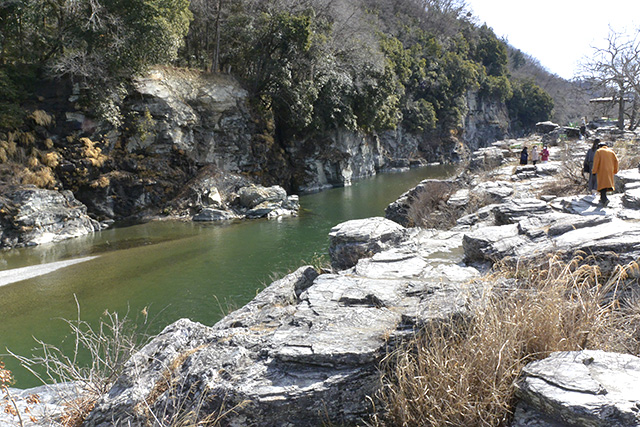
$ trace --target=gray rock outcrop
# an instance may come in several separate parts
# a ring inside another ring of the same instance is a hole
[[[507,110],[505,105],[494,100],[483,96],[478,91],[469,91],[466,96],[467,106],[467,114],[463,117],[464,125],[464,130],[462,138],[472,152],[492,142],[504,139],[508,135],[509,119]]]
[[[228,315],[211,328],[183,319],[168,327],[129,361],[123,375],[95,408],[83,425],[97,427],[145,423],[154,415],[170,421],[187,413],[199,414],[200,418],[223,413],[225,426],[305,426],[326,423],[354,423],[366,416],[369,409],[367,397],[372,395],[378,386],[378,364],[392,342],[413,333],[413,326],[465,313],[474,293],[467,283],[479,274],[477,270],[459,265],[459,256],[451,254],[446,267],[435,254],[445,254],[460,245],[460,233],[436,233],[426,231],[415,234],[411,240],[358,262],[354,268],[335,274],[318,274],[312,267],[304,267],[269,286],[245,307]],[[393,222],[375,219],[361,221],[358,227],[340,227],[344,240],[360,242],[363,228],[378,230],[381,222],[393,224],[397,234],[401,227]]]
[[[57,191],[41,189],[33,186],[6,188],[0,196],[0,244],[2,248],[9,248],[29,246],[59,241],[92,233],[101,229],[101,225],[87,215],[87,207],[74,198],[70,191]]]
[[[0,393],[0,407],[4,410],[0,411],[0,426],[7,427],[22,426],[26,427],[47,426],[56,426],[60,424],[55,421],[61,418],[72,403],[85,392],[79,385],[71,383],[62,383],[58,384],[46,385],[24,390],[9,388],[8,394]],[[20,418],[14,411],[18,410]],[[12,402],[7,397],[11,396]]]
[[[138,127],[145,130],[130,138],[126,148],[131,151],[145,150],[151,153],[165,154],[176,148],[185,152],[187,156],[201,164],[213,164],[220,170],[234,172],[242,172],[253,162],[251,146],[253,130],[247,105],[248,94],[231,76],[215,75],[187,75],[176,70],[154,69],[145,77],[138,78],[134,83],[136,92],[130,96],[129,108],[138,114]]]
[[[435,199],[444,198],[457,190],[457,186],[455,182],[447,180],[427,179],[421,182],[415,187],[402,194],[396,201],[391,203],[385,210],[385,218],[393,221],[405,227],[412,227],[416,225],[411,215],[412,206],[418,204],[420,199],[425,197]]]
[[[343,270],[352,267],[362,258],[367,258],[402,241],[407,235],[405,228],[395,222],[379,217],[362,220],[353,220],[342,223],[332,228],[329,234],[330,242],[329,251],[334,269]]]
[[[535,128],[537,133],[545,134],[553,131],[561,127],[557,124],[550,121],[543,121],[545,122],[540,122],[536,123]]]
[[[240,206],[240,210],[246,218],[261,218],[263,217],[272,218],[280,216],[287,216],[296,215],[299,209],[299,199],[297,195],[288,196],[285,190],[279,186],[264,187],[262,186],[253,185],[244,187],[239,190],[237,199]]]
[[[503,152],[500,148],[494,147],[489,147],[485,148],[482,148],[473,152],[470,159],[469,168],[472,171],[487,169],[494,169],[502,165],[504,158]]]
[[[518,383],[517,393],[521,401],[516,412],[513,427],[545,427],[568,426],[611,427],[630,427],[640,425],[640,358],[631,355],[588,350],[573,352],[559,352],[551,354],[548,358],[528,364],[524,369]]]

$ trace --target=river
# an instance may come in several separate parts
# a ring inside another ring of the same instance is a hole
[[[275,220],[251,220],[219,224],[176,221],[157,221],[138,225],[108,229],[94,235],[73,239],[60,243],[0,252],[0,276],[12,274],[8,270],[88,257],[92,258],[22,281],[0,285],[0,355],[17,379],[16,387],[24,388],[39,385],[38,381],[4,353],[6,348],[17,354],[29,356],[37,345],[36,339],[56,345],[70,346],[73,340],[68,325],[61,319],[77,319],[79,305],[81,318],[95,326],[106,309],[127,316],[154,334],[177,319],[186,317],[210,326],[227,312],[250,301],[262,287],[299,266],[322,259],[328,262],[328,232],[335,225],[347,220],[384,215],[384,208],[401,194],[425,178],[442,178],[452,173],[452,166],[430,166],[401,173],[387,173],[356,182],[352,186],[301,196],[300,216]],[[143,310],[149,314],[145,324]]]

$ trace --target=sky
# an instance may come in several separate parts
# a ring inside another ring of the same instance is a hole
[[[634,33],[640,28],[640,0],[493,0],[466,0],[466,4],[480,24],[485,23],[492,28],[498,37],[504,38],[514,47],[538,59],[547,70],[566,79],[572,79],[579,71],[579,63],[593,52],[593,46],[605,47],[610,25],[615,31]]]

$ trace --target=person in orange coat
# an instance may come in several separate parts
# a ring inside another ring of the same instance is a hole
[[[609,200],[606,195],[607,191],[614,191],[614,176],[618,171],[619,162],[615,153],[608,147],[606,142],[602,141],[598,144],[598,148],[594,156],[593,163],[592,173],[597,175],[597,188],[600,193],[600,205],[607,207]]]

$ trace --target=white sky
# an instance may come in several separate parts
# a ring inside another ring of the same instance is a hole
[[[498,37],[504,37],[513,46],[538,59],[542,65],[551,72],[570,80],[578,71],[578,63],[592,52],[592,46],[604,46],[610,25],[616,32],[633,32],[640,28],[640,0],[470,0],[466,0],[467,5],[480,24],[485,23],[492,28]]]

